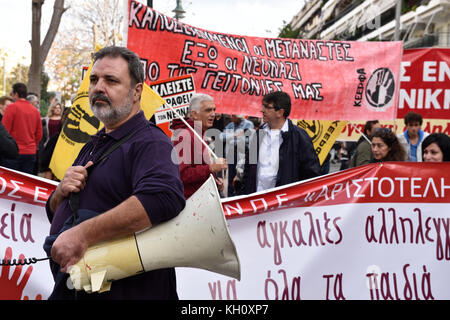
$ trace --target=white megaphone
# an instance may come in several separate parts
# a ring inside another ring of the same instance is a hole
[[[75,265],[70,268],[70,278],[76,290],[85,290],[87,293],[109,291],[112,281],[121,279],[152,270],[173,267],[190,267],[203,269],[232,277],[240,281],[240,265],[235,246],[229,234],[218,191],[212,175],[186,202],[185,208],[177,217],[148,229],[119,239],[100,243],[88,248],[83,258]]]

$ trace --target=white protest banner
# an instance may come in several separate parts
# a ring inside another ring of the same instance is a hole
[[[177,267],[177,278],[178,292],[181,299],[250,299],[303,299],[404,300],[449,299],[448,272],[450,257],[450,163],[383,163],[364,166],[248,196],[222,200],[225,214],[229,220],[229,228],[240,258],[242,274],[240,281],[200,270]]]
[[[157,109],[154,115],[157,124],[168,122],[176,118],[174,112],[166,105],[170,105],[181,117],[186,117],[190,100],[195,91],[195,87],[192,75],[186,75],[177,77],[150,83],[149,87],[157,93],[162,98],[167,102]]]
[[[31,175],[0,167],[0,260],[14,260],[34,258],[43,258],[47,256],[43,248],[44,239],[49,233],[50,224],[46,216],[45,207],[46,200],[54,189],[56,184],[49,180],[40,179]],[[18,300],[22,299],[37,300],[45,299],[50,295],[54,281],[47,261],[31,265],[5,266],[0,267],[0,300]]]
[[[362,166],[246,196],[222,199],[222,204],[240,260],[242,273],[240,281],[199,269],[177,268],[177,289],[180,299],[204,299],[208,300],[245,299],[317,299],[380,300],[450,299],[448,268],[450,260],[450,163],[427,163],[389,162]],[[6,259],[17,258],[23,253],[25,258],[45,256],[42,246],[49,229],[49,223],[45,212],[44,203],[56,185],[52,183],[0,167],[0,250],[6,254]],[[46,299],[52,290],[53,279],[47,262],[40,262],[31,266],[0,267],[0,299]]]

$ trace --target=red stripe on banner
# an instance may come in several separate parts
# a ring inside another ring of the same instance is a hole
[[[226,218],[234,218],[256,214],[293,207],[303,207],[357,203],[450,203],[450,163],[385,162],[387,163],[375,163],[338,172],[309,180],[272,189],[267,192],[254,193],[246,196],[223,199],[222,204]],[[38,179],[4,168],[0,166],[0,198],[19,201],[36,205],[44,206],[47,199],[56,186]]]
[[[253,215],[285,208],[317,206],[358,203],[450,203],[450,163],[385,162],[387,163],[376,163],[342,171],[311,180],[273,189],[269,192],[263,192],[240,198],[225,199],[222,203],[226,218],[234,218]]]
[[[0,167],[0,198],[22,202],[39,206],[44,206],[48,198],[56,187],[55,185],[33,177],[2,167]]]

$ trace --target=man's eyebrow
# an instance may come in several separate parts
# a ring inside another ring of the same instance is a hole
[[[102,77],[106,79],[107,80],[111,80],[120,81],[120,78],[114,75],[108,74],[107,74]],[[98,79],[99,77],[99,76],[95,74],[91,74],[89,77],[89,79]]]
[[[119,79],[119,77],[115,76],[116,75],[106,74],[104,77],[108,79]]]

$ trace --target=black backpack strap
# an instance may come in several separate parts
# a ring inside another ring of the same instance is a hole
[[[94,164],[87,168],[88,174],[90,174],[94,167],[100,163],[115,150],[121,145],[130,139],[136,132],[137,131],[132,131],[132,132],[122,138],[116,142],[105,152],[102,155]],[[73,225],[75,225],[75,222],[78,216],[78,210],[80,206],[80,200],[79,193],[74,193],[72,192],[69,196],[69,206],[73,214]]]

